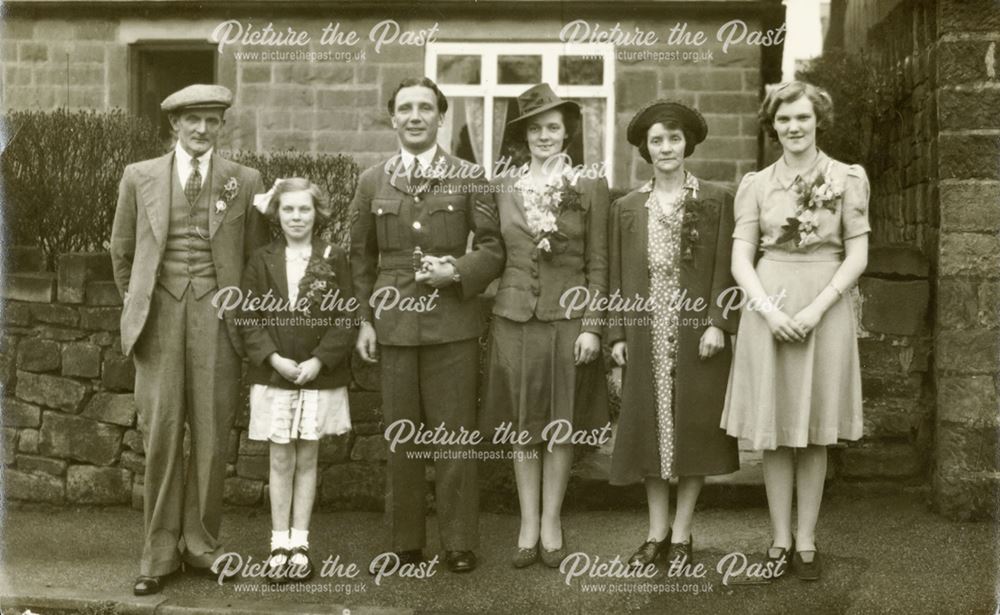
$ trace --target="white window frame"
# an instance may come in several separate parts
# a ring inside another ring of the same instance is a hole
[[[613,185],[616,102],[615,97],[615,53],[613,44],[595,43],[524,42],[517,43],[469,41],[465,42],[431,42],[426,45],[425,74],[437,83],[443,93],[449,97],[483,98],[483,166],[487,174],[491,174],[494,166],[493,145],[494,97],[516,99],[526,88],[525,84],[515,85],[497,84],[497,56],[523,55],[542,56],[542,81],[548,83],[559,97],[598,98],[605,100],[605,123],[604,162],[609,185]],[[559,57],[568,55],[597,57],[603,57],[603,85],[558,85]],[[472,55],[481,57],[480,83],[472,85],[442,84],[437,79],[438,57],[443,55]]]

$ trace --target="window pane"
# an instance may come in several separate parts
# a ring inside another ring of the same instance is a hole
[[[538,84],[541,80],[542,56],[498,56],[498,84]]]
[[[483,164],[482,154],[483,148],[483,98],[469,98],[451,97],[449,101],[449,111],[444,117],[444,123],[438,133],[438,143],[448,151],[457,157],[476,164]]]
[[[583,56],[559,56],[559,83],[563,85],[603,85],[603,58],[598,58]]]
[[[438,82],[444,84],[480,84],[481,57],[472,55],[443,55],[438,57]]]

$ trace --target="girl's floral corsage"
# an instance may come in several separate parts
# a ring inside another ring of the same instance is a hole
[[[299,285],[299,295],[300,299],[296,304],[302,306],[303,311],[306,316],[312,316],[322,303],[322,299],[326,293],[334,288],[336,277],[331,257],[332,247],[328,245],[322,256],[313,255],[311,256]]]
[[[838,202],[844,192],[835,186],[828,166],[826,171],[817,175],[811,182],[807,182],[800,177],[796,178],[792,188],[796,194],[796,216],[787,218],[782,228],[782,233],[774,243],[778,244],[794,241],[796,247],[803,247],[821,241],[817,231],[819,223],[819,213],[825,209],[832,213],[837,213]]]
[[[239,191],[239,183],[235,177],[228,178],[223,187],[223,191],[220,199],[215,204],[215,211],[219,214],[225,212],[229,205],[236,197]]]

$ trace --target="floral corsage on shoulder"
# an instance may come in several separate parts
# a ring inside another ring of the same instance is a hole
[[[536,248],[545,255],[552,255],[554,242],[565,242],[568,238],[558,228],[558,216],[562,211],[582,210],[581,195],[578,184],[581,173],[568,167],[560,174],[556,175],[540,190],[531,183],[528,173],[524,171],[514,187],[521,192],[524,201],[527,225],[534,238]]]
[[[817,232],[819,220],[817,215],[824,209],[832,213],[837,213],[839,202],[843,195],[842,187],[836,186],[833,179],[830,165],[824,172],[819,174],[809,183],[798,176],[793,185],[796,196],[796,216],[787,218],[782,228],[782,233],[775,242],[776,245],[792,241],[796,247],[802,247],[819,242],[820,238]]]
[[[333,247],[328,245],[321,256],[311,255],[299,285],[299,300],[296,307],[301,307],[305,315],[310,317],[318,311],[323,302],[324,296],[335,288],[336,274],[333,265]]]

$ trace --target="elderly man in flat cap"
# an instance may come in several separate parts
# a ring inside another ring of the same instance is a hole
[[[139,576],[134,586],[136,596],[158,593],[168,577],[185,563],[192,571],[207,573],[222,551],[219,533],[228,438],[238,401],[242,345],[230,313],[220,316],[212,301],[217,290],[238,285],[248,253],[267,240],[267,225],[251,204],[253,195],[264,191],[260,172],[219,157],[214,151],[233,93],[219,85],[191,85],[167,97],[161,105],[178,137],[175,148],[164,156],[128,165],[121,181],[110,246],[116,284],[123,297],[121,336],[123,353],[132,354],[136,370],[135,399],[146,452],[144,492],[145,533]],[[186,468],[182,449],[186,424],[190,432],[190,452]]]

